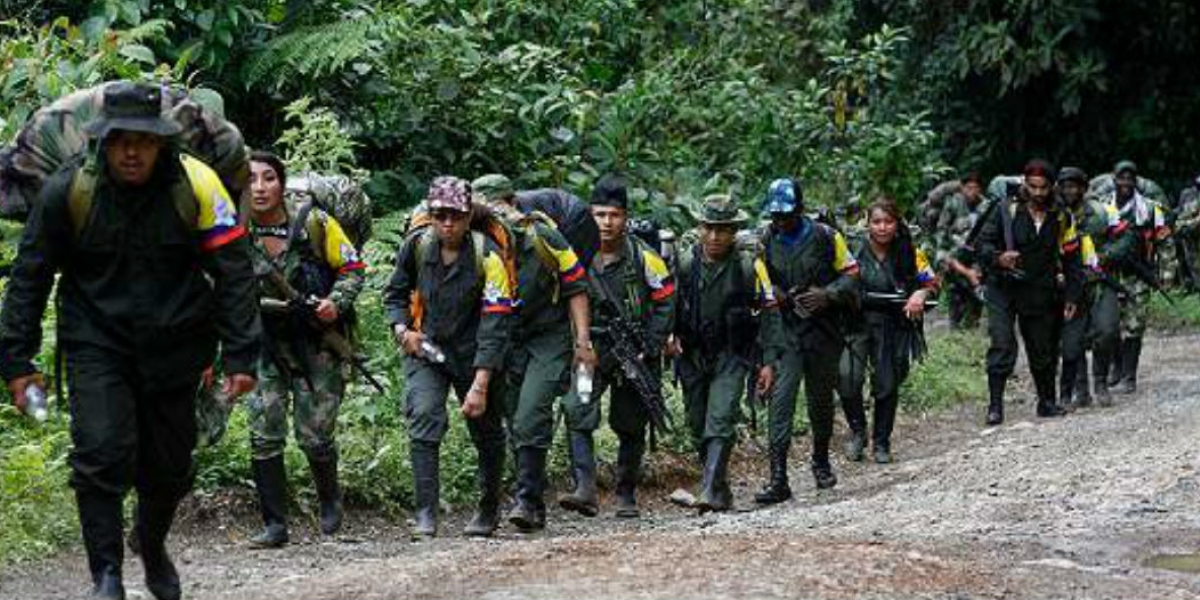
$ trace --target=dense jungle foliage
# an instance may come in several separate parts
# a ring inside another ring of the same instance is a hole
[[[747,208],[754,208],[768,180],[788,174],[802,177],[810,197],[826,205],[887,193],[909,206],[934,183],[964,169],[1011,173],[1033,154],[1099,171],[1120,157],[1131,157],[1171,189],[1195,174],[1200,150],[1200,37],[1200,7],[1189,1],[1042,0],[207,0],[0,0],[0,143],[6,143],[33,111],[63,94],[113,78],[153,78],[216,91],[252,146],[279,149],[294,162],[360,177],[377,203],[376,240],[367,250],[373,284],[361,301],[364,350],[393,393],[377,398],[358,386],[346,401],[340,421],[349,502],[393,509],[406,504],[412,491],[398,402],[403,385],[398,360],[381,320],[378,292],[400,224],[396,211],[414,203],[434,175],[504,172],[523,186],[562,186],[583,194],[602,171],[624,170],[638,188],[638,210],[681,225],[687,218],[673,208],[715,191],[732,191]],[[6,405],[0,409],[0,564],[40,555],[78,536],[66,474],[67,420],[61,411],[39,430]],[[982,396],[979,336],[944,336],[931,340],[931,359],[915,373],[904,395],[911,411]],[[225,442],[200,452],[200,490],[243,485],[249,476],[248,439],[242,411],[236,411]],[[459,503],[471,495],[473,455],[458,419],[446,449],[448,498]],[[287,455],[298,501],[312,497],[301,454],[291,446]],[[684,435],[663,440],[666,449],[688,452]],[[19,226],[0,231],[6,255]],[[554,472],[562,474],[563,452],[555,452]],[[600,455],[611,455],[613,440],[605,438]],[[41,364],[50,365],[51,338]]]

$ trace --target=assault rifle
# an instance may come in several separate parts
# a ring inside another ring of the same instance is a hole
[[[1117,264],[1119,269],[1132,275],[1136,278],[1144,283],[1164,298],[1170,305],[1174,306],[1175,302],[1167,292],[1162,287],[1155,272],[1153,267],[1140,260],[1135,259],[1131,260],[1124,260]]]
[[[641,399],[654,428],[668,433],[671,429],[671,417],[662,394],[661,381],[646,364],[645,359],[649,354],[646,341],[636,324],[626,317],[614,295],[603,280],[599,277],[593,276],[591,280],[599,298],[598,308],[608,324],[602,328],[597,328],[597,332],[605,336],[610,343],[610,351],[618,363],[625,381],[630,384]]]
[[[320,332],[322,344],[336,355],[339,359],[347,362],[362,375],[365,380],[381,394],[387,393],[384,386],[369,372],[363,358],[355,354],[352,346],[348,340],[335,329],[324,325],[316,318],[315,309],[319,301],[312,297],[305,298],[289,283],[277,269],[272,269],[266,276],[268,281],[285,299],[262,298],[260,305],[264,311],[296,314],[300,314],[311,327]]]
[[[1094,280],[1111,289],[1120,296],[1136,302],[1136,297],[1133,291],[1106,273],[1102,272],[1094,273]]]
[[[882,292],[865,292],[863,298],[864,306],[880,308],[896,308],[901,307],[907,304],[909,297],[899,292],[894,293]],[[939,304],[937,300],[926,299],[924,305],[926,309],[936,308]]]

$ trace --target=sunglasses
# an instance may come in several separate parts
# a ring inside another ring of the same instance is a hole
[[[467,213],[456,211],[445,209],[447,210],[435,210],[430,213],[430,217],[437,222],[456,222],[466,218],[467,217]]]

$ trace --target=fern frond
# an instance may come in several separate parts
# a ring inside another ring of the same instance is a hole
[[[300,77],[311,80],[335,73],[356,61],[381,52],[404,26],[404,20],[394,14],[365,15],[352,19],[298,29],[273,39],[246,64],[245,81],[251,86],[277,88],[290,79]]]

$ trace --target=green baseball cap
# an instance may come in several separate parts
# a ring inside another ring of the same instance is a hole
[[[476,179],[471,183],[471,187],[474,194],[482,196],[483,200],[490,202],[507,200],[515,194],[514,187],[510,179],[503,175],[499,174],[487,174]]]

